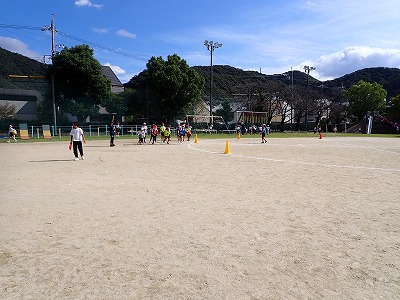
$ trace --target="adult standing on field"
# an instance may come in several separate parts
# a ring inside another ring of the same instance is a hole
[[[74,122],[70,134],[71,138],[69,147],[71,151],[72,146],[75,157],[75,161],[79,161],[78,153],[78,149],[82,160],[84,160],[84,154],[83,150],[82,141],[86,144],[86,140],[83,131],[79,126],[78,122]]]

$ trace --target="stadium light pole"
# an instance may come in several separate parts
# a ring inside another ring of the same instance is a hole
[[[307,74],[307,89],[306,106],[305,123],[305,128],[307,133],[308,119],[308,111],[309,93],[309,83],[310,71],[312,71],[316,69],[315,67],[309,66],[304,66],[304,70]]]
[[[212,97],[213,77],[213,54],[214,50],[221,47],[222,45],[221,43],[205,40],[204,44],[210,52],[210,96],[210,120],[211,122],[209,123],[213,125],[212,104]]]
[[[57,129],[57,119],[56,114],[55,95],[55,87],[54,70],[52,70],[51,78],[52,90],[52,101],[53,111],[54,127],[54,131],[53,135],[56,135]],[[45,26],[40,29],[43,31],[51,31],[52,41],[52,52],[51,56],[52,60],[52,65],[54,65],[53,58],[54,60],[55,52],[55,36],[56,30],[54,24],[54,14],[52,14],[51,26]]]

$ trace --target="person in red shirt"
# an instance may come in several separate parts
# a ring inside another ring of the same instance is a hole
[[[156,124],[153,124],[151,129],[151,133],[150,142],[151,140],[153,145],[156,141],[158,133],[158,128]]]

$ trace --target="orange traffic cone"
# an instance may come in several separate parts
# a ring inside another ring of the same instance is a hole
[[[224,154],[230,154],[229,142],[227,139],[226,142],[225,150]]]

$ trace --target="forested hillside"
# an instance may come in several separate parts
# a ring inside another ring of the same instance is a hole
[[[213,96],[218,103],[218,99],[229,99],[233,95],[243,93],[243,87],[247,85],[253,85],[265,83],[269,81],[280,82],[286,85],[292,85],[292,73],[293,75],[293,84],[305,87],[307,84],[307,73],[299,71],[289,71],[282,74],[267,75],[254,71],[246,71],[226,65],[215,65],[213,68]],[[390,68],[381,67],[377,68],[366,68],[343,76],[333,80],[322,82],[312,77],[312,72],[310,75],[310,89],[320,91],[323,87],[323,94],[330,95],[334,89],[342,88],[346,89],[362,80],[369,82],[376,82],[382,85],[388,91],[388,100],[400,92],[400,69],[396,68]],[[0,88],[13,88],[34,89],[43,90],[46,81],[35,79],[10,79],[7,75],[23,75],[46,76],[47,65],[31,59],[19,54],[0,48]],[[210,66],[194,66],[193,68],[205,79],[204,94],[207,98],[209,94],[210,70]],[[129,87],[135,86],[135,80],[142,80],[141,76],[135,76],[130,82],[125,85]]]
[[[376,68],[367,68],[360,70],[354,72],[333,80],[324,82],[324,86],[328,88],[341,87],[348,89],[352,85],[357,83],[361,80],[372,83],[376,82],[382,85],[387,91],[387,100],[395,96],[400,93],[400,68],[394,68],[378,67]]]
[[[380,67],[378,68],[366,68],[343,76],[333,80],[322,82],[314,78],[310,75],[309,81],[310,89],[321,91],[321,87],[324,94],[329,95],[333,93],[335,89],[342,88],[346,89],[362,80],[373,83],[376,82],[382,85],[388,92],[388,100],[400,92],[400,69],[396,68],[390,68]],[[213,94],[216,99],[220,98],[225,98],[232,94],[239,93],[238,88],[251,84],[264,83],[268,81],[279,81],[287,85],[292,85],[292,72],[289,71],[282,74],[268,75],[253,71],[246,71],[228,66],[215,65],[213,68]],[[206,79],[204,95],[209,95],[210,66],[195,66],[194,69]],[[293,84],[305,87],[307,86],[307,73],[299,71],[293,71]]]
[[[7,88],[14,89],[19,88],[26,89],[43,90],[47,82],[43,79],[10,79],[8,75],[18,75],[41,76],[45,76],[47,69],[47,65],[19,54],[11,52],[0,47],[0,88]]]

